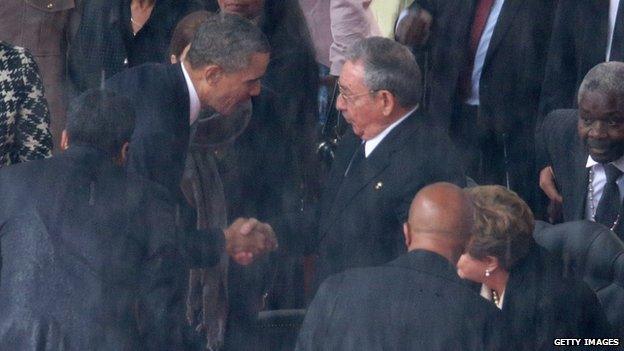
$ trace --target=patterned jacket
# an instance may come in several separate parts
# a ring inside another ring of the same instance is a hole
[[[4,42],[0,42],[0,167],[39,158],[51,157],[52,139],[49,129],[50,116],[37,66],[31,54],[22,48],[13,46]]]

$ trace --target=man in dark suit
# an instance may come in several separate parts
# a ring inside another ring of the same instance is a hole
[[[411,26],[419,30],[412,31],[425,47],[429,65],[426,74],[426,109],[429,118],[450,131],[452,140],[460,146],[468,175],[478,183],[506,185],[518,193],[532,205],[535,191],[534,152],[534,131],[550,33],[556,0],[416,0],[399,25],[399,33],[404,32],[403,26]]]
[[[619,7],[619,0],[602,1],[598,0],[587,1],[561,0],[558,5],[554,23],[540,102],[540,114],[542,118],[555,109],[570,108],[577,108],[577,90],[586,73],[597,64],[607,61],[624,61],[624,13],[624,6]],[[552,178],[552,170],[544,164],[545,160],[537,160],[540,171],[540,185],[556,209],[561,205],[561,195],[557,191]],[[552,213],[551,217],[556,217],[556,213]],[[538,130],[542,124],[538,122]],[[538,148],[542,147],[538,140]]]
[[[181,230],[176,221],[175,201],[164,187],[141,178],[127,178],[123,167],[135,121],[132,105],[127,99],[106,91],[88,91],[70,108],[67,128],[63,133],[61,144],[66,151],[54,158],[3,168],[0,172],[0,238],[2,262],[0,280],[0,350],[66,349],[75,350],[95,350],[102,349],[131,350],[140,348],[139,342],[151,349],[171,349],[176,347],[183,318],[176,309],[176,281],[185,277],[184,268],[190,266],[210,266],[217,262],[225,246],[232,256],[236,250],[253,251],[255,235],[243,237],[236,234],[251,225],[239,221],[223,232],[219,229],[190,233]]]
[[[586,219],[599,222],[612,229],[622,238],[624,234],[624,227],[621,220],[622,212],[622,200],[624,193],[624,179],[622,175],[624,168],[624,83],[624,62],[609,62],[597,65],[588,72],[580,86],[578,96],[579,110],[557,110],[548,115],[543,124],[541,137],[545,145],[546,157],[552,169],[558,190],[562,197],[562,212],[564,221]]]
[[[374,37],[358,41],[349,51],[338,84],[340,90],[337,105],[352,128],[341,140],[316,213],[307,212],[307,221],[290,222],[290,232],[302,232],[310,235],[284,237],[283,223],[276,223],[276,232],[280,237],[280,246],[292,252],[299,250],[318,253],[316,276],[318,283],[330,275],[350,268],[383,264],[397,257],[404,252],[401,228],[406,219],[411,198],[425,185],[439,181],[448,181],[463,185],[465,181],[458,157],[446,135],[424,121],[418,110],[421,89],[419,68],[408,48],[389,39]]]
[[[174,65],[164,64],[146,64],[123,71],[106,82],[108,88],[130,98],[137,113],[137,125],[132,138],[129,165],[133,171],[165,186],[173,192],[178,194],[188,146],[190,125],[197,119],[201,109],[211,109],[223,115],[229,115],[243,102],[260,93],[260,80],[264,74],[269,60],[269,45],[266,38],[259,29],[250,22],[236,15],[221,14],[211,16],[198,28],[185,59],[182,63]]]
[[[494,305],[476,294],[459,279],[454,266],[462,253],[471,234],[474,210],[470,201],[459,187],[447,183],[437,183],[423,188],[415,197],[410,208],[408,221],[404,226],[405,243],[409,252],[384,266],[354,269],[332,276],[324,282],[308,310],[297,344],[297,350],[476,350],[489,350],[500,349],[500,318]]]

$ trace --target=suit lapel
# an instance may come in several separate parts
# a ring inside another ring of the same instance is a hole
[[[528,6],[526,3],[527,0],[506,0],[502,8],[496,23],[488,49],[484,65],[486,65],[491,59],[491,57],[502,41],[505,35],[511,26],[514,18],[522,5]]]
[[[575,187],[573,197],[574,206],[573,211],[572,218],[579,219],[585,218],[585,208],[588,188],[589,172],[586,167],[588,155],[580,141],[572,151],[570,156],[574,158],[574,169],[573,176],[575,177],[574,181]]]
[[[330,170],[327,185],[323,193],[324,203],[332,205],[328,206],[324,206],[321,216],[321,219],[328,218],[331,210],[339,189],[345,179],[344,174],[352,156],[359,145],[361,140],[353,134],[351,130],[349,130],[341,141],[336,153],[336,157]]]
[[[340,217],[344,208],[350,204],[356,195],[363,191],[364,188],[372,183],[375,178],[387,168],[390,163],[391,155],[404,144],[403,140],[411,135],[416,129],[418,125],[416,120],[418,117],[414,113],[393,129],[366,159],[350,172],[332,192],[336,194],[330,205],[327,207],[329,211],[325,215],[324,225],[321,225],[321,238],[323,237],[328,227]],[[339,167],[343,171],[332,176],[341,178],[350,159],[345,159]],[[356,141],[355,145],[350,145],[350,153],[347,155],[352,155],[358,145]]]

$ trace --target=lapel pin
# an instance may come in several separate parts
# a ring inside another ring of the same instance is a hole
[[[383,186],[383,182],[380,181],[376,183],[374,187],[375,190],[380,190]]]

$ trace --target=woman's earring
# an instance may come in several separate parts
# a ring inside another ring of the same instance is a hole
[[[490,276],[490,271],[491,270],[487,269],[485,271],[485,276],[488,277]]]

